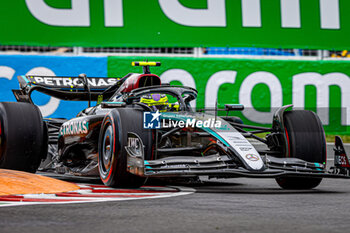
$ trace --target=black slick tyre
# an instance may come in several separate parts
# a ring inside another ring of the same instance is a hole
[[[0,105],[0,168],[7,169],[17,170],[35,173],[42,159],[46,158],[48,145],[47,140],[47,130],[46,125],[43,121],[40,111],[36,106],[28,103],[6,102],[2,102]]]
[[[299,158],[308,162],[312,162],[324,164],[326,163],[326,145],[325,134],[320,120],[314,112],[305,110],[296,110],[285,112],[284,117],[285,132],[287,140],[286,144],[287,146],[287,150],[285,154],[289,157]],[[316,187],[322,182],[322,178],[292,177],[281,177],[276,179],[278,185],[284,189],[311,189]]]
[[[137,134],[141,139],[145,147],[144,150],[146,159],[151,155],[152,145],[152,132],[144,129],[142,125],[143,121],[143,112],[139,110],[128,108],[130,109],[118,109],[112,110],[109,114],[105,116],[104,120],[101,126],[99,141],[99,149],[98,164],[100,177],[104,184],[108,186],[114,187],[137,188],[143,185],[146,179],[146,178],[132,174],[127,171],[127,152],[125,148],[127,144],[127,136],[129,132]]]

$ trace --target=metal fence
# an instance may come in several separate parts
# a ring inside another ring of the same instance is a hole
[[[200,47],[194,48],[173,47],[169,48],[156,48],[150,47],[140,48],[118,47],[59,47],[37,46],[0,45],[0,54],[30,54],[53,55],[68,55],[101,56],[174,56],[197,57],[237,57],[260,58],[297,59],[314,59],[318,60],[327,59],[350,59],[350,51],[346,50],[323,50],[301,49],[282,49],[265,48],[243,47],[208,47],[204,48]]]

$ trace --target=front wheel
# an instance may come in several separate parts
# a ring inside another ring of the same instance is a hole
[[[286,189],[294,190],[311,189],[316,187],[321,183],[322,179],[323,178],[316,178],[296,177],[279,177],[281,178],[276,178],[276,181],[281,188]]]
[[[308,162],[312,162],[326,164],[326,144],[324,131],[320,119],[314,112],[303,110],[296,110],[292,111],[284,112],[284,121],[286,140],[286,152],[285,150],[286,157],[298,158]],[[321,182],[323,178],[294,177],[281,177],[276,179],[278,185],[284,189],[311,189],[317,187]]]
[[[117,109],[111,111],[105,118],[102,124],[99,139],[99,157],[98,161],[100,177],[105,185],[113,187],[121,187],[136,188],[142,186],[146,179],[142,177],[132,174],[127,171],[127,152],[125,148],[127,145],[127,138],[128,132],[132,132],[138,134],[142,140],[145,146],[146,159],[148,154],[150,154],[152,137],[149,131],[144,130],[142,127],[142,120],[143,114],[141,111],[133,109]]]

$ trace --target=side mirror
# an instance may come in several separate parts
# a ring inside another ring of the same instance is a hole
[[[102,102],[101,104],[101,108],[114,108],[125,107],[126,105],[126,103],[122,102]]]
[[[240,104],[225,104],[225,111],[240,111],[244,110],[244,105]]]

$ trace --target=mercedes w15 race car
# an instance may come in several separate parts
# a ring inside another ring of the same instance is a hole
[[[274,178],[281,187],[287,189],[310,189],[318,186],[323,178],[349,178],[350,166],[341,139],[336,136],[335,149],[335,165],[328,170],[326,166],[326,144],[324,130],[318,117],[314,112],[303,110],[290,110],[291,105],[280,107],[273,116],[271,128],[246,125],[239,118],[231,116],[218,116],[217,112],[221,110],[227,112],[243,110],[244,106],[237,104],[226,104],[224,109],[206,109],[197,111],[191,107],[191,102],[196,101],[197,91],[189,87],[164,84],[157,75],[150,73],[150,66],[160,66],[158,62],[133,62],[133,66],[143,66],[143,73],[131,73],[122,78],[95,78],[82,75],[78,77],[18,76],[20,89],[12,90],[18,102],[0,102],[0,167],[33,172],[38,170],[68,175],[100,177],[105,185],[116,187],[140,187],[148,177],[179,178],[191,178],[205,176],[216,178],[250,177],[255,178]],[[87,101],[90,105],[70,120],[61,118],[53,119],[43,118],[37,106],[33,104],[31,95],[35,90],[58,99],[76,101]],[[265,149],[260,149],[252,143],[250,137],[266,145]],[[259,133],[267,133],[263,139],[255,135]],[[97,101],[96,106],[91,106],[91,101]]]

